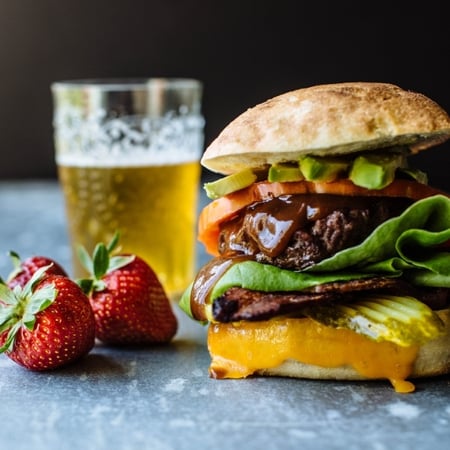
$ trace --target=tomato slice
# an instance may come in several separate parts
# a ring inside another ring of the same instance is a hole
[[[220,229],[220,225],[223,221],[231,219],[235,215],[243,208],[255,202],[288,194],[329,194],[345,196],[381,196],[404,197],[417,200],[438,194],[449,196],[446,192],[411,180],[396,180],[386,187],[379,190],[369,190],[355,185],[347,179],[330,182],[312,182],[304,181],[283,183],[263,181],[255,183],[248,187],[232,193],[211,202],[200,213],[198,224],[198,240],[204,244],[207,252],[214,256],[218,255],[217,245]]]

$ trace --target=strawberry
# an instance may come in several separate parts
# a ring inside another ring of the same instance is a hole
[[[47,274],[57,274],[65,276],[68,276],[64,269],[55,261],[53,259],[43,256],[32,256],[22,261],[16,252],[10,251],[10,256],[14,266],[14,270],[8,275],[7,284],[10,288],[14,288],[17,285],[23,287],[31,278],[34,273],[40,268],[46,266],[50,266],[46,271]]]
[[[62,275],[48,274],[49,266],[44,266],[37,270],[23,288],[17,286],[11,289],[4,284],[0,283],[0,352],[4,352],[7,356],[20,365],[31,370],[38,371],[54,369],[72,362],[87,354],[93,348],[95,341],[95,319],[88,299],[79,286],[72,280]]]
[[[172,310],[170,302],[157,276],[151,267],[142,259],[136,255],[130,254],[120,254],[112,257],[112,252],[117,244],[118,237],[117,233],[107,248],[102,242],[96,246],[92,259],[82,247],[80,251],[80,261],[91,274],[92,278],[78,281],[88,295],[96,320],[96,337],[101,341],[108,344],[143,344],[166,343],[172,339],[177,330],[177,320]]]

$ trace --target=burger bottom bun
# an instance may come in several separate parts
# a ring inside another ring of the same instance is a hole
[[[450,373],[450,308],[436,312],[445,324],[445,334],[421,346],[411,374],[408,378],[414,378],[436,376]],[[257,371],[256,374],[266,376],[277,376],[299,378],[330,380],[366,380],[367,378],[363,376],[350,366],[345,366],[329,368],[306,364],[290,359],[276,367]]]

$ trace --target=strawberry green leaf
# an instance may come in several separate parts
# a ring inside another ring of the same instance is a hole
[[[15,287],[14,285],[13,292],[14,294],[17,298],[21,298],[19,297],[23,296],[23,287],[19,286],[21,285],[16,285]]]
[[[84,278],[82,279],[78,279],[76,280],[76,284],[79,286],[86,295],[89,295],[93,289],[94,284],[94,280],[92,279]]]
[[[2,347],[0,347],[0,353],[13,349],[14,344],[17,333],[22,325],[21,324],[20,322],[16,322],[10,329],[8,333],[7,337]]]
[[[83,291],[85,295],[90,296],[93,291],[103,291],[106,287],[106,285],[104,281],[100,279],[101,280],[95,279],[86,278],[84,279],[78,279],[77,278],[76,283],[81,289]]]
[[[13,323],[14,323],[18,320],[18,316],[16,312],[16,308],[12,307],[2,307],[0,311],[0,333],[7,329],[9,329]]]
[[[21,263],[21,261],[20,257],[17,252],[11,250],[10,252],[9,250],[9,255],[13,263],[14,268],[19,268]]]
[[[44,310],[52,303],[53,303],[57,296],[57,291],[52,284],[43,287],[35,291],[30,297],[26,305],[22,321],[28,329],[32,330],[34,326],[35,318],[36,314]]]
[[[102,291],[106,289],[106,285],[104,281],[102,280],[97,280],[94,282],[93,289],[93,290],[98,291]]]
[[[17,317],[14,312],[14,310],[10,309],[9,312],[8,310],[9,314],[8,316],[6,311],[5,311],[2,317],[2,323],[0,326],[0,333],[2,333],[6,330],[10,330],[11,326],[17,323]]]
[[[93,262],[93,274],[96,279],[101,279],[107,272],[109,265],[109,253],[107,247],[102,243],[98,243],[94,249]]]
[[[13,269],[11,273],[10,273],[8,277],[8,281],[13,279],[16,276],[22,271],[21,262],[20,256],[15,252],[10,250],[9,255],[13,265]]]
[[[7,285],[0,283],[0,333],[10,328],[12,324],[16,322],[19,317],[18,310],[20,310],[20,304],[19,299],[11,289]]]
[[[0,283],[0,304],[7,305],[16,305],[18,302],[16,295],[14,293],[9,287],[2,283]]]
[[[78,258],[82,266],[91,274],[93,273],[93,263],[91,258],[85,247],[81,246],[78,246],[77,251]]]
[[[29,331],[33,331],[35,325],[36,319],[36,317],[34,316],[32,316],[28,319],[26,321],[24,316],[23,324]]]
[[[17,286],[18,290],[17,292],[21,292],[21,296],[23,297],[27,297],[31,295],[36,285],[43,279],[45,275],[47,270],[53,265],[51,264],[42,267],[37,270],[36,271],[21,291],[19,286]]]
[[[112,271],[125,266],[132,262],[135,258],[134,254],[129,256],[117,256],[111,257],[109,264],[108,273]]]
[[[132,255],[123,255],[111,256],[112,252],[117,246],[119,241],[120,235],[119,231],[116,231],[110,242],[106,245],[103,243],[98,243],[95,247],[92,258],[87,252],[85,248],[80,246],[78,250],[78,256],[81,263],[88,271],[93,278],[94,279],[80,279],[76,281],[86,295],[89,295],[93,290],[100,291],[105,289],[105,285],[102,281],[102,278],[107,274],[115,270],[125,266],[132,262],[136,256]]]
[[[0,284],[0,333],[7,332],[8,334],[3,346],[0,349],[0,353],[13,348],[16,334],[22,325],[33,331],[36,319],[36,314],[44,310],[56,299],[57,291],[53,284],[46,285],[36,289],[36,286],[45,276],[51,264],[37,270],[33,275],[26,285],[22,288],[18,285],[12,290],[3,284]]]
[[[107,246],[108,253],[111,254],[116,247],[117,247],[120,237],[120,232],[118,231],[116,231],[113,237]]]

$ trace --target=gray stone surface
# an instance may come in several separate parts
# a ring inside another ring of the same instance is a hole
[[[327,382],[273,378],[251,378],[244,380],[211,380],[207,374],[209,358],[205,344],[205,328],[182,315],[176,308],[181,328],[172,344],[145,349],[131,348],[112,349],[98,344],[85,359],[67,368],[47,373],[32,373],[19,366],[0,354],[0,383],[2,418],[0,433],[0,449],[29,450],[102,449],[149,449],[153,450],[202,449],[357,449],[375,450],[448,449],[450,445],[450,378],[444,377],[416,382],[417,391],[413,394],[396,394],[387,382]],[[69,265],[69,250],[65,228],[62,198],[57,183],[47,182],[0,182],[0,275],[6,277],[11,267],[6,253],[13,248],[24,257],[38,253],[53,257],[64,265]],[[199,263],[207,258],[199,247]]]

